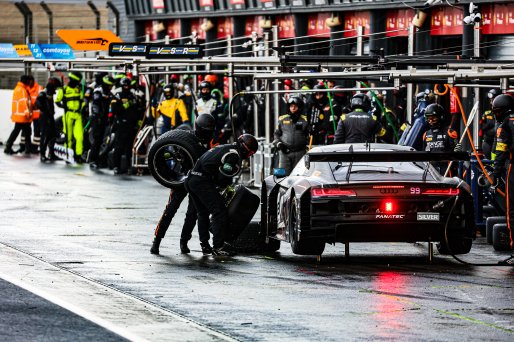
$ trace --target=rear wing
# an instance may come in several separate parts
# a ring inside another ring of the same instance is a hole
[[[310,152],[305,155],[305,165],[308,170],[311,162],[396,162],[427,162],[450,161],[469,161],[471,156],[466,152],[438,152],[416,151],[351,151],[345,152]]]

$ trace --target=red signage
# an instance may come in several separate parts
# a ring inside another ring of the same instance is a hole
[[[163,9],[165,8],[164,1],[165,0],[152,0],[152,7],[155,9]]]
[[[276,15],[276,20],[278,28],[278,38],[282,39],[283,38],[294,38],[295,36],[294,23],[294,16],[292,15]]]
[[[214,0],[200,0],[200,6],[203,7],[213,7],[214,5]]]
[[[391,10],[387,11],[386,28],[386,37],[396,37],[398,36],[403,37],[408,36],[408,30],[414,16],[416,12],[412,9],[403,9],[399,10]]]
[[[257,32],[258,35],[262,35],[263,31],[259,24],[260,20],[264,18],[263,16],[257,16],[251,17],[253,16],[248,16],[246,17],[245,30],[245,36],[251,36],[253,32]]]
[[[239,4],[243,5],[245,4],[245,0],[230,0],[230,4],[235,5],[239,5]]]
[[[309,36],[314,35],[318,38],[330,38],[330,28],[326,24],[326,20],[331,17],[330,13],[325,12],[323,13],[318,13],[309,15],[308,20],[308,28],[307,33]]]
[[[219,39],[223,39],[227,38],[228,35],[233,36],[233,17],[223,17],[218,19],[218,25],[217,38]]]
[[[453,7],[438,7],[431,10],[431,35],[437,36],[444,35],[463,35],[463,11],[457,8]]]
[[[509,3],[507,4],[495,4],[483,5],[481,6],[482,22],[482,34],[510,34],[514,33],[514,4]]]
[[[204,32],[201,28],[201,24],[203,23],[203,19],[197,18],[195,18],[191,20],[191,32],[197,32],[197,38],[205,40],[206,38],[206,37],[205,30]]]
[[[349,38],[353,37],[357,37],[357,26],[364,26],[364,34],[370,33],[370,12],[367,11],[349,12],[345,12],[344,27],[345,32],[344,33],[344,37]]]
[[[148,35],[151,41],[158,39],[157,38],[157,33],[154,29],[154,25],[153,21],[150,20],[145,22],[145,35]]]
[[[171,19],[173,20],[169,20],[167,24],[167,35],[168,35],[170,39],[177,39],[181,37],[181,33],[180,20],[178,19]]]

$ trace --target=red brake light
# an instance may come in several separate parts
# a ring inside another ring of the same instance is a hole
[[[426,189],[422,190],[421,194],[424,195],[431,195],[450,196],[454,196],[459,195],[460,191],[460,189],[450,188],[441,188],[437,189]]]
[[[349,189],[331,188],[311,188],[311,193],[313,197],[328,197],[349,196],[356,196],[356,195],[355,191]]]
[[[382,208],[384,212],[386,212],[390,213],[395,212],[395,203],[393,201],[389,200],[388,200],[384,202],[383,203],[383,208]]]

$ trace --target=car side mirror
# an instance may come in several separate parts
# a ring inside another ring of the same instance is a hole
[[[274,168],[273,173],[273,175],[277,178],[282,178],[286,177],[286,170],[283,168]]]

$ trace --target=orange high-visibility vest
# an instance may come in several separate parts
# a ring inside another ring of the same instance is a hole
[[[19,81],[14,90],[12,102],[12,114],[11,118],[13,122],[18,123],[30,123],[32,120],[31,111],[32,113],[32,102],[31,100],[28,86]]]
[[[39,119],[40,115],[40,110],[35,106],[37,97],[39,94],[42,89],[43,91],[43,87],[41,86],[36,82],[34,82],[34,84],[32,88],[30,88],[29,93],[30,91],[31,102],[33,106],[33,112],[32,119],[34,120]]]

